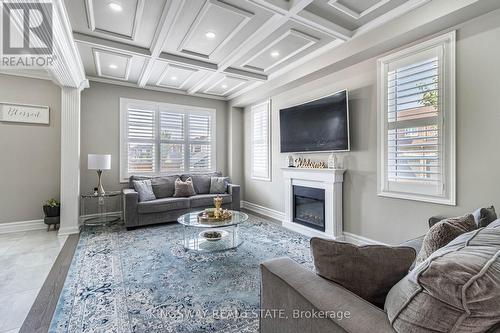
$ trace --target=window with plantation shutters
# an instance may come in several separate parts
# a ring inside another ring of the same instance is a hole
[[[267,102],[257,105],[251,107],[251,174],[252,178],[257,179],[271,181],[271,171],[270,136],[270,101]]]
[[[202,108],[126,99],[122,98],[120,114],[121,127],[120,134],[120,176],[123,181],[132,175],[148,175],[177,174],[185,172],[215,171],[215,110]]]
[[[453,32],[380,59],[378,63],[379,135],[379,195],[407,199],[455,205],[455,100],[454,76],[455,66],[454,56],[455,48],[455,34]]]

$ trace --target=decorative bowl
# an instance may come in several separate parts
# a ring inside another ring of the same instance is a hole
[[[200,233],[199,236],[207,240],[208,241],[218,241],[222,239],[223,237],[227,235],[227,233],[226,231],[218,230],[207,230]]]

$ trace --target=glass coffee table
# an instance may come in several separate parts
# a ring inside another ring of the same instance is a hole
[[[205,252],[211,252],[220,251],[237,248],[243,241],[238,232],[238,225],[248,220],[248,215],[239,211],[231,211],[232,215],[229,219],[219,222],[199,222],[198,215],[202,211],[198,211],[185,214],[179,217],[177,221],[183,225],[183,244],[185,250],[189,250]],[[220,239],[210,239],[203,236],[204,232],[216,231],[216,232],[220,233]]]

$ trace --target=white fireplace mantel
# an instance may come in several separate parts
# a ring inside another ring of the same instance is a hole
[[[301,168],[295,168],[283,167],[283,172],[285,191],[285,218],[283,222],[283,226],[289,229],[303,234],[310,237],[320,237],[333,239],[342,237],[343,233],[343,215],[342,211],[343,203],[343,181],[345,169],[323,169]],[[293,185],[324,189],[325,191],[325,231],[316,230],[297,223],[293,222]]]

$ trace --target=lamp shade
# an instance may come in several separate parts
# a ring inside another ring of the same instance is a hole
[[[88,169],[91,170],[107,170],[111,169],[111,155],[101,154],[88,154]]]

